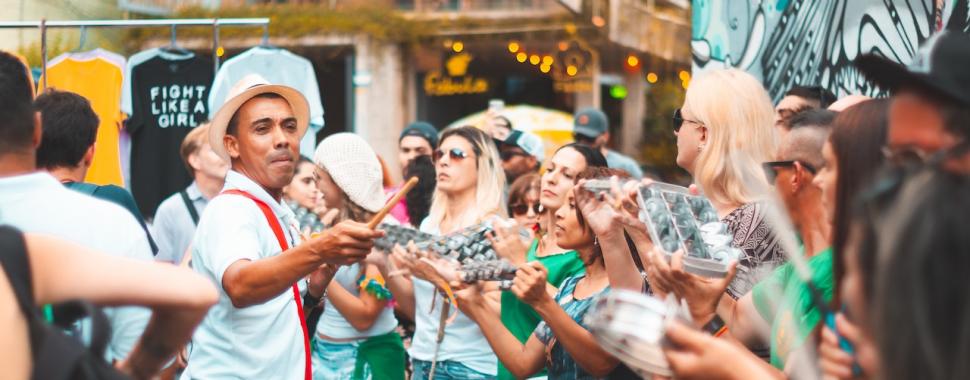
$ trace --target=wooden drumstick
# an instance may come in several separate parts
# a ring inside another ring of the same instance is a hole
[[[414,188],[419,181],[418,177],[415,176],[410,178],[394,196],[389,200],[387,202],[383,208],[369,221],[368,226],[372,230],[376,228],[391,210],[400,200],[405,195],[412,189]]]

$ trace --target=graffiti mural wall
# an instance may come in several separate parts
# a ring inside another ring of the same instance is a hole
[[[944,28],[968,32],[968,0],[692,0],[692,43],[694,72],[715,68],[733,67],[745,70],[761,79],[776,101],[793,85],[822,85],[838,95],[855,94],[878,95],[878,91],[867,84],[850,64],[858,55],[873,52],[907,64],[920,44],[933,33]]]

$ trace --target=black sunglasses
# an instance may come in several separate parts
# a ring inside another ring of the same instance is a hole
[[[458,148],[453,148],[448,150],[448,154],[451,160],[462,160],[468,157],[467,153],[462,150]],[[445,156],[445,152],[439,149],[434,151],[433,158],[434,162],[438,162],[442,158]]]
[[[764,172],[768,182],[773,183],[777,177],[777,169],[783,167],[796,167],[796,163],[814,175],[817,174],[817,170],[811,165],[801,161],[795,160],[790,160],[786,161],[778,161],[764,162],[762,165]]]
[[[509,206],[510,213],[514,216],[523,215],[527,214],[530,208],[536,215],[540,214],[541,210],[541,206],[538,202],[530,205],[526,204],[518,204]]]
[[[673,124],[673,128],[675,132],[679,132],[679,131],[684,123],[687,122],[693,123],[704,127],[704,124],[698,121],[683,118],[682,113],[680,107],[674,111],[672,118]]]
[[[924,163],[935,155],[926,152],[916,147],[893,148],[888,146],[883,146],[881,151],[885,159],[891,164],[895,166],[900,166],[919,165]]]
[[[500,150],[499,153],[500,158],[502,161],[506,161],[516,156],[529,156],[529,154],[520,150],[512,149],[506,149],[504,150]]]
[[[864,207],[877,209],[886,207],[894,198],[906,180],[925,169],[937,170],[949,159],[967,154],[970,150],[970,141],[963,141],[950,148],[933,153],[929,153],[916,149],[900,149],[894,151],[888,148],[883,147],[883,153],[889,161],[878,174],[873,182],[856,201]]]

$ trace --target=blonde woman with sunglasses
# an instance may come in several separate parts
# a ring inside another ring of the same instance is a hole
[[[406,253],[399,249],[394,254],[392,260],[400,270],[389,273],[388,283],[399,303],[399,308],[415,319],[415,333],[409,352],[412,359],[414,379],[428,379],[433,367],[435,379],[493,379],[497,375],[496,358],[477,324],[450,304],[444,292],[427,280],[434,276],[420,266],[412,266],[414,257],[405,257]],[[437,183],[428,217],[421,224],[420,231],[437,235],[452,233],[479,223],[492,216],[505,216],[505,207],[502,196],[505,185],[505,178],[497,150],[490,136],[475,127],[461,127],[445,131],[433,156],[435,162]],[[397,272],[413,272],[411,280]],[[452,320],[443,326],[441,321]]]

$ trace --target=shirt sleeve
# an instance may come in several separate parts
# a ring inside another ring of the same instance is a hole
[[[551,340],[552,335],[551,330],[548,326],[545,321],[541,321],[534,330],[534,334],[539,341],[543,343],[543,345],[548,345]]]
[[[261,257],[260,253],[263,248],[258,237],[260,233],[260,227],[266,223],[265,218],[253,201],[239,196],[228,196],[215,198],[207,207],[204,217],[199,226],[199,230],[193,243],[195,247],[193,254],[201,257],[200,263],[211,273],[218,284],[222,284],[222,277],[227,267],[240,260],[256,261]]]
[[[754,286],[751,292],[752,296],[752,300],[759,314],[767,321],[773,320],[779,303],[784,294],[784,288],[791,273],[792,268],[790,263],[777,268],[766,278]]]
[[[131,109],[127,110],[129,117],[125,123],[125,128],[129,134],[134,135],[140,130],[145,119],[146,110],[144,109],[145,105],[142,104],[143,94],[138,90],[148,91],[142,88],[142,83],[143,79],[138,76],[139,71],[137,67],[133,67],[130,72],[128,85],[130,93],[128,96],[130,104],[125,105]]]

